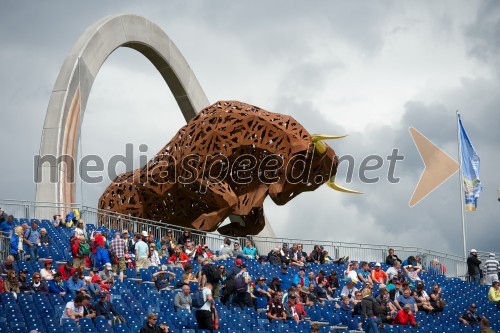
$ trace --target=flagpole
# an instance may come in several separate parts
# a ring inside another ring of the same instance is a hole
[[[462,148],[461,146],[460,133],[459,112],[460,111],[456,110],[457,124],[457,131],[458,151],[459,171],[459,175],[458,180],[459,178],[460,192],[460,207],[462,223],[463,248],[464,257],[467,258],[466,237],[466,230],[465,215],[464,211],[465,207],[465,201],[463,184],[462,175],[462,161],[461,150]]]

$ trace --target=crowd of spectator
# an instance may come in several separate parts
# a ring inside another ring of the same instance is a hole
[[[146,231],[130,235],[127,230],[108,235],[97,230],[87,231],[84,222],[75,210],[69,221],[58,215],[54,216],[52,223],[55,228],[72,228],[72,236],[68,245],[69,259],[55,271],[51,259],[44,259],[42,269],[27,279],[28,270],[17,270],[18,263],[25,260],[38,261],[38,248],[52,243],[46,229],[38,228],[37,222],[14,227],[12,217],[0,210],[0,232],[11,233],[9,255],[0,265],[0,292],[58,294],[62,296],[72,295],[60,318],[73,318],[77,323],[80,318],[102,316],[111,324],[125,322],[125,318],[113,307],[109,292],[116,280],[124,281],[126,268],[134,268],[137,274],[143,269],[153,266],[159,269],[151,276],[157,291],[176,289],[174,308],[194,312],[200,329],[218,329],[217,320],[216,300],[229,307],[258,308],[258,299],[266,298],[265,314],[269,320],[300,322],[306,320],[306,308],[335,301],[335,307],[345,313],[364,318],[364,330],[378,332],[386,323],[419,327],[414,315],[418,312],[439,315],[447,306],[439,283],[432,286],[432,293],[428,294],[420,274],[426,270],[434,274],[444,274],[447,268],[434,258],[425,268],[420,256],[411,256],[402,261],[391,248],[385,262],[389,267],[385,271],[379,262],[372,266],[367,262],[349,261],[349,257],[333,259],[319,244],[309,253],[304,252],[302,244],[283,244],[264,255],[260,254],[252,240],[246,239],[244,246],[226,237],[220,249],[212,249],[201,241],[196,244],[188,228],[175,240],[172,229],[167,231],[167,236],[159,240]],[[499,266],[494,254],[485,262],[485,280],[491,287],[487,296],[500,311],[500,285],[498,281]],[[251,276],[247,269],[248,260],[265,261],[280,268],[276,276]],[[468,310],[457,320],[464,325],[481,325],[488,328],[488,320],[477,313],[475,304],[470,304]],[[467,262],[471,282],[478,283],[481,279],[480,261],[476,250],[472,250]],[[150,313],[141,332],[168,332],[168,325],[157,325],[157,314]],[[311,264],[348,264],[342,275],[334,269],[328,272],[321,270],[316,274],[311,268]],[[172,285],[174,267],[182,268],[185,272],[180,283]],[[230,258],[236,259],[233,267],[227,267],[221,263]],[[192,293],[190,287],[193,282],[198,285],[198,292]],[[199,271],[192,272],[195,261],[200,267]],[[290,276],[289,270],[292,266],[298,272]],[[340,291],[340,281],[347,282]]]

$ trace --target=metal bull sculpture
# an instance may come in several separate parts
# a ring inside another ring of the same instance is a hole
[[[264,227],[263,201],[268,195],[277,205],[283,205],[301,193],[315,190],[324,183],[337,190],[354,193],[335,184],[334,179],[339,161],[333,149],[322,140],[341,138],[327,135],[312,135],[292,117],[267,111],[251,105],[235,101],[220,101],[206,108],[179,130],[169,143],[150,161],[142,168],[119,175],[100,197],[99,208],[125,215],[144,218],[205,231],[217,230],[223,234],[238,236],[258,234]],[[229,215],[239,215],[242,220],[217,228]]]

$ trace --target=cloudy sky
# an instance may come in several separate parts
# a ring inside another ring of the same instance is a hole
[[[481,159],[481,179],[484,187],[477,212],[467,214],[467,247],[500,252],[497,235],[500,216],[500,203],[497,198],[500,139],[500,93],[500,6],[497,1],[348,1],[316,1],[254,1],[246,3],[230,1],[149,1],[145,3],[128,1],[89,1],[69,4],[65,1],[20,3],[3,1],[0,5],[0,89],[2,133],[1,148],[4,158],[0,166],[2,198],[34,200],[33,156],[37,154],[46,110],[53,85],[66,55],[85,28],[98,19],[110,14],[133,13],[147,17],[161,27],[177,45],[194,71],[209,100],[239,100],[276,112],[292,115],[312,133],[349,134],[348,138],[330,143],[339,155],[351,154],[355,159],[353,182],[345,186],[362,191],[364,195],[346,195],[323,187],[314,192],[301,195],[285,206],[279,207],[269,200],[265,204],[266,213],[277,235],[285,237],[417,246],[458,254],[462,253],[459,182],[456,174],[416,206],[409,209],[408,202],[424,167],[407,129],[413,126],[456,159],[457,151],[455,110],[460,110],[468,133]],[[105,160],[114,154],[124,154],[126,144],[147,144],[151,158],[185,122],[167,86],[151,64],[135,51],[123,48],[114,52],[103,65],[94,84],[86,110],[81,139],[81,154],[99,154]],[[385,158],[395,147],[406,159],[397,165],[395,176],[401,178],[398,184],[390,184],[387,179],[388,163],[367,175],[381,178],[377,184],[361,184],[357,172],[362,160],[368,155],[377,154]],[[93,206],[108,183],[95,185],[79,185],[78,197],[85,205]],[[347,165],[342,165],[338,180],[344,184]]]

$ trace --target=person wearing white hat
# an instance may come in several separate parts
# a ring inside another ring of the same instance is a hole
[[[483,267],[484,267],[486,276],[486,281],[485,281],[487,285],[492,285],[493,283],[494,282],[499,281],[498,276],[498,274],[500,270],[500,264],[496,257],[495,253],[489,253],[488,260],[486,260]]]
[[[470,278],[470,282],[480,283],[480,267],[481,261],[478,257],[478,253],[476,249],[472,249],[470,252],[470,256],[467,259],[468,274]]]

